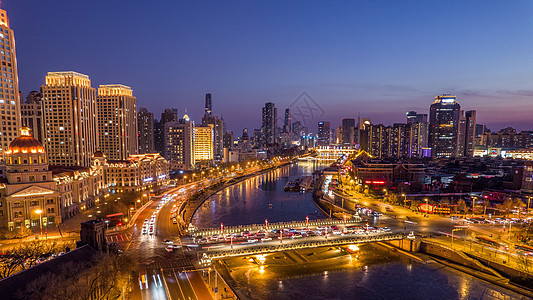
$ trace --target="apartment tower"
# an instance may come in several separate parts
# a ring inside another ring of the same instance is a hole
[[[98,89],[97,103],[98,115],[99,144],[100,150],[105,154],[108,159],[125,160],[131,155],[138,153],[137,122],[137,116],[136,97],[134,97],[132,89],[128,86],[117,84],[100,85]]]
[[[97,113],[97,90],[91,86],[89,76],[71,71],[65,72],[48,72],[45,80],[45,84],[41,86],[41,92],[43,99],[43,107],[45,142],[46,151],[50,165],[75,166],[82,166],[87,167],[91,166],[91,158],[93,154],[99,147]]]

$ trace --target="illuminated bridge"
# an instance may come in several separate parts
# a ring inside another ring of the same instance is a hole
[[[348,156],[357,154],[358,150],[354,149],[350,149],[341,147],[328,146],[330,147],[318,147],[314,149],[317,155],[313,156],[300,157],[299,160],[305,160],[303,161],[311,160],[315,160],[336,161],[344,155]]]
[[[244,231],[257,231],[262,229],[267,230],[290,228],[302,228],[322,226],[342,225],[349,226],[358,225],[362,219],[358,216],[347,215],[345,216],[347,217],[346,221],[337,219],[324,219],[300,221],[269,223],[266,219],[264,224],[258,224],[231,226],[224,226],[222,223],[220,228],[210,228],[198,229],[191,226],[188,231],[191,236],[196,237],[218,235],[237,233],[241,233]]]
[[[327,239],[322,236],[317,237],[313,239],[309,238],[304,238],[295,240],[290,238],[284,239],[281,241],[275,241],[266,243],[246,244],[234,245],[230,246],[226,245],[217,247],[212,247],[207,249],[203,249],[202,259],[200,261],[201,264],[208,265],[215,259],[237,256],[262,254],[283,251],[317,247],[333,246],[337,246],[349,244],[356,244],[400,240],[405,238],[404,234],[400,233],[392,233],[384,234],[380,234],[337,236],[331,236]]]

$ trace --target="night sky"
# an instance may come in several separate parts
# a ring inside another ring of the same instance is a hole
[[[303,91],[313,98],[314,116],[306,120],[311,131],[316,132],[316,120],[330,120],[334,128],[344,117],[370,117],[374,123],[405,122],[405,112],[409,110],[427,113],[435,95],[446,93],[456,94],[463,109],[478,109],[478,123],[485,123],[494,131],[509,125],[524,130],[533,130],[533,1],[187,1],[131,1],[4,0],[1,7],[7,11],[11,26],[15,31],[20,87],[24,93],[39,89],[47,72],[73,70],[89,75],[93,85],[119,83],[131,86],[140,106],[146,106],[158,116],[165,107],[176,107],[182,115],[186,109],[193,120],[200,121],[203,111],[204,93],[213,93],[213,111],[224,116],[229,129],[239,133],[243,127],[260,128],[261,108],[266,101],[276,102],[279,116],[287,106],[302,110],[304,101],[295,101]]]

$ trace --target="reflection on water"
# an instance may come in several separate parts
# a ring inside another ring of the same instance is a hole
[[[209,198],[197,211],[193,219],[193,224],[201,228],[208,227],[219,227],[221,222],[225,225],[232,225],[262,223],[267,219],[271,222],[302,220],[307,216],[311,219],[324,218],[325,216],[316,206],[312,200],[311,193],[284,192],[283,189],[288,180],[303,176],[311,175],[313,171],[326,166],[315,162],[301,162],[296,164],[289,165],[251,178],[227,188]]]
[[[525,299],[518,294],[490,284],[474,277],[461,273],[438,264],[421,264],[405,260],[371,245],[366,245],[360,253],[356,263],[340,265],[336,263],[325,266],[320,270],[300,271],[297,276],[288,267],[285,271],[280,269],[272,270],[268,266],[263,273],[246,271],[246,269],[235,269],[232,274],[240,291],[250,299],[303,299],[307,300],[340,299],[510,299]],[[332,269],[341,267],[343,269]]]
[[[420,264],[401,260],[393,255],[370,245],[363,247],[371,250],[361,252],[356,262],[347,266],[339,262],[333,265],[324,265],[324,269],[316,271],[296,269],[287,272],[270,268],[242,269],[233,269],[232,274],[240,289],[252,299],[303,299],[308,300],[321,299],[520,299],[519,295],[470,276],[442,266],[438,264]],[[314,205],[310,193],[283,192],[283,187],[289,179],[312,174],[315,169],[325,166],[311,163],[300,163],[284,167],[249,179],[225,189],[211,197],[197,210],[192,222],[200,228],[217,227],[222,223],[227,226],[231,225],[261,223],[266,219],[270,222],[302,220],[307,216],[311,219],[327,217]]]

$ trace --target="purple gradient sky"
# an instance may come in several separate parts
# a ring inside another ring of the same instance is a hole
[[[165,107],[176,107],[182,115],[186,107],[192,119],[199,121],[203,112],[204,93],[212,92],[215,113],[224,116],[229,128],[239,134],[243,127],[259,128],[261,108],[266,101],[276,102],[280,114],[305,90],[324,110],[323,120],[330,120],[335,127],[343,117],[370,117],[374,123],[404,122],[406,110],[427,112],[434,96],[443,93],[456,94],[463,109],[478,109],[478,123],[484,123],[494,130],[510,125],[523,130],[533,129],[533,1],[289,1],[135,1],[4,0],[1,7],[7,11],[15,32],[21,91],[25,93],[39,88],[47,71],[73,70],[89,75],[95,87],[99,84],[122,83],[133,87],[139,106],[146,106],[158,116]],[[316,118],[309,127],[316,132]]]

